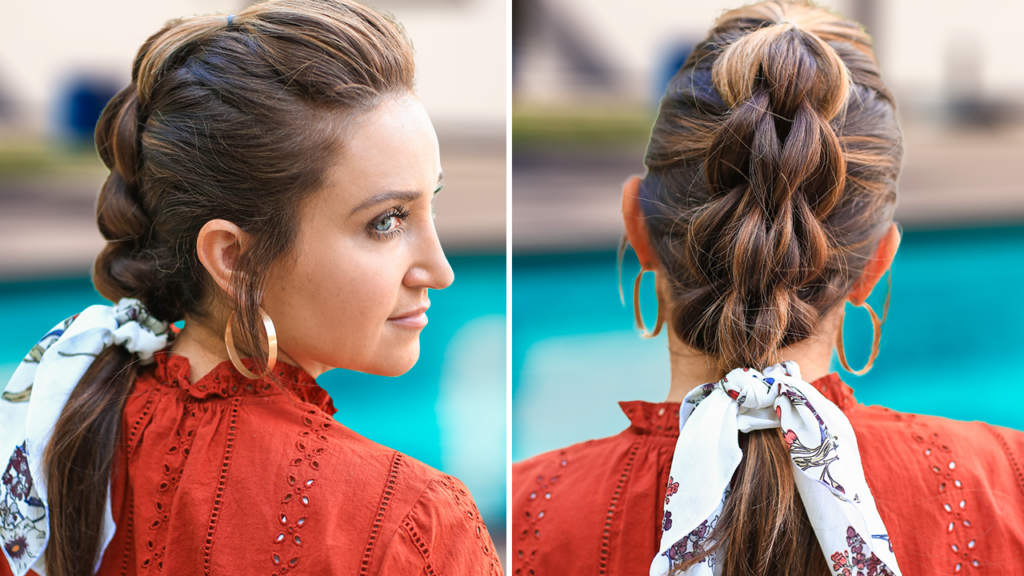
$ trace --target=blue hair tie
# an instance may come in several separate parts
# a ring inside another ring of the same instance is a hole
[[[227,27],[230,28],[233,26],[233,20],[235,15],[234,14],[230,14],[227,18]]]

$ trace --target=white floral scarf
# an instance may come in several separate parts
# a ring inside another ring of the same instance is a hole
[[[6,461],[0,485],[0,541],[5,556],[14,576],[23,576],[31,569],[45,576],[43,553],[49,539],[49,525],[46,483],[42,456],[58,419],[70,395],[99,353],[108,346],[119,345],[136,354],[143,364],[151,362],[153,354],[166,346],[169,339],[169,325],[152,317],[136,299],[123,298],[114,306],[95,305],[55,326],[29,352],[17,368],[3,392],[0,401],[0,467]],[[101,533],[101,548],[94,571],[98,569],[102,554],[112,538],[116,527],[112,517],[108,487],[104,524]]]
[[[680,413],[680,433],[674,453],[665,500],[660,548],[651,565],[650,576],[663,576],[676,566],[703,553],[714,542],[711,538],[729,493],[729,483],[742,458],[737,433],[781,427],[792,460],[796,487],[828,564],[835,575],[898,576],[900,572],[887,533],[866,482],[854,431],[843,412],[803,379],[795,362],[784,362],[760,372],[747,368],[731,370],[721,381],[696,388],[685,397]],[[710,576],[722,574],[713,553],[685,571],[685,576]]]

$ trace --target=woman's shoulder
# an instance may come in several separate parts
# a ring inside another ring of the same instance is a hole
[[[1024,452],[1024,433],[982,422],[957,421],[941,417],[904,413],[877,406],[858,406],[846,413],[856,433],[865,475],[896,552],[901,561],[952,573],[971,567],[990,565],[1016,565],[1024,552],[1024,477],[1020,457]]]

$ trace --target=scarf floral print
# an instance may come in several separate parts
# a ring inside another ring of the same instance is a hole
[[[799,368],[795,362],[782,362],[761,372],[749,368],[733,369],[721,381],[700,386],[687,395],[680,411],[680,433],[674,453],[664,507],[660,548],[651,565],[650,576],[664,576],[676,566],[703,553],[713,543],[711,539],[729,493],[729,483],[742,458],[737,433],[781,427],[793,463],[795,483],[819,543],[835,576],[899,576],[900,572],[884,526],[866,482],[853,429],[842,411],[801,378]],[[713,553],[683,573],[687,576],[718,576],[721,571]]]
[[[152,362],[153,353],[166,347],[170,337],[169,325],[152,317],[138,300],[123,298],[114,306],[94,305],[59,324],[41,338],[20,363],[0,396],[0,467],[6,461],[0,485],[0,539],[3,551],[14,576],[23,576],[31,569],[45,575],[43,552],[49,540],[49,525],[47,496],[42,455],[68,398],[98,354],[109,345],[121,345],[138,356],[141,364]],[[108,490],[105,519],[101,534],[101,558],[116,529],[111,513]]]

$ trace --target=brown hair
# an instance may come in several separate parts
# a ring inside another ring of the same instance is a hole
[[[328,169],[342,149],[346,121],[394,97],[412,92],[414,71],[411,46],[400,25],[390,17],[348,0],[271,0],[248,7],[229,20],[224,16],[204,16],[171,21],[142,45],[134,62],[131,83],[109,102],[96,127],[96,146],[110,172],[97,202],[97,223],[108,243],[95,262],[93,281],[98,291],[107,299],[136,298],[158,319],[172,323],[186,316],[204,318],[214,292],[196,252],[197,232],[208,220],[221,218],[233,222],[252,237],[232,275],[242,347],[261,359],[266,354],[258,309],[271,267],[288,256],[293,248],[301,205],[322,186]],[[45,458],[50,506],[50,543],[44,554],[50,576],[91,575],[97,556],[99,532],[113,456],[120,440],[120,413],[136,374],[136,358],[120,347],[110,347],[100,355],[73,392],[57,424]],[[266,364],[257,359],[257,372]]]
[[[648,172],[640,188],[641,206],[650,237],[668,281],[671,327],[683,342],[717,360],[722,370],[745,366],[760,368],[779,362],[779,349],[812,336],[821,317],[842,301],[892,221],[903,146],[893,97],[882,82],[868,36],[858,24],[806,3],[764,2],[724,13],[668,84],[645,158]],[[746,435],[743,460],[733,479],[731,492],[708,551],[676,567],[682,571],[725,544],[725,557],[719,559],[727,575],[829,574],[828,568],[795,490],[791,462],[778,430],[762,430]]]

